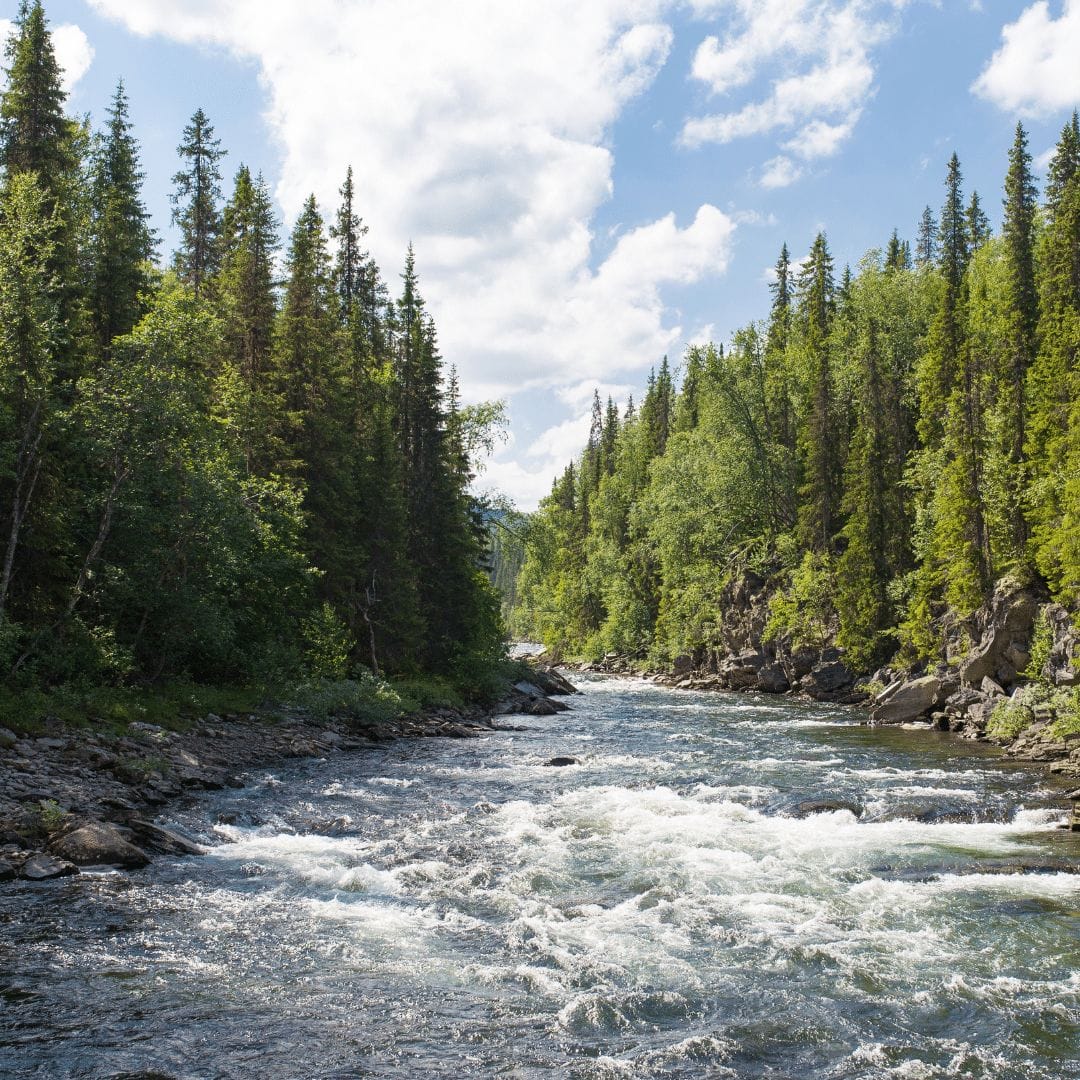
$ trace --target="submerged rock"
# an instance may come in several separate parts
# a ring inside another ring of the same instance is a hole
[[[546,766],[555,767],[565,767],[580,764],[579,759],[569,756],[556,756],[545,763]]]

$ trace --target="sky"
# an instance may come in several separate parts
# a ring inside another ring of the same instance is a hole
[[[767,314],[769,272],[784,241],[798,259],[823,229],[839,267],[886,243],[894,227],[910,239],[924,205],[941,206],[946,160],[958,153],[968,192],[976,188],[996,225],[1009,145],[1022,119],[1040,171],[1080,95],[1080,0],[437,0],[45,0],[74,113],[99,124],[118,78],[124,79],[147,173],[145,197],[167,253],[174,240],[168,199],[182,128],[199,106],[208,113],[225,150],[226,191],[240,163],[266,174],[287,232],[310,192],[331,217],[347,165],[353,165],[369,246],[394,292],[410,240],[445,360],[458,368],[465,400],[505,399],[511,416],[508,438],[479,479],[529,511],[586,440],[593,388],[623,404],[666,354],[677,368],[689,343],[727,340],[735,329]],[[16,2],[0,0],[0,18],[13,18]]]

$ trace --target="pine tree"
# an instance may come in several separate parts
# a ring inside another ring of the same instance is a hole
[[[992,234],[989,219],[982,209],[981,203],[977,192],[973,192],[965,213],[965,223],[968,251],[973,254],[989,240]]]
[[[801,432],[800,451],[803,479],[799,520],[799,534],[802,544],[808,549],[824,552],[830,549],[836,527],[839,504],[839,454],[834,430],[833,397],[834,388],[828,339],[835,308],[835,290],[832,259],[824,233],[818,233],[798,281],[800,320],[807,367],[806,416]]]
[[[926,267],[935,265],[937,257],[937,224],[930,206],[926,206],[920,219],[917,232],[915,261],[917,266]]]
[[[63,113],[65,98],[61,82],[61,70],[56,58],[41,0],[21,0],[14,30],[6,45],[7,83],[0,105],[0,158],[7,172],[36,172],[47,196],[54,200],[63,193],[56,185],[77,167],[72,144],[72,126]]]
[[[118,85],[109,111],[106,132],[97,140],[92,157],[91,235],[92,255],[91,298],[91,319],[100,356],[107,356],[113,339],[130,332],[144,312],[152,278],[151,265],[156,245],[141,192],[144,174],[140,168],[138,146],[132,134],[127,98],[121,81]]]
[[[280,447],[274,445],[279,433],[279,404],[275,402],[269,375],[276,307],[274,280],[274,260],[279,245],[278,227],[270,196],[261,174],[255,179],[243,164],[237,172],[233,194],[224,211],[220,245],[221,267],[213,282],[215,301],[223,321],[224,361],[236,377],[239,397],[231,406],[249,472],[263,474],[280,455]]]
[[[784,243],[774,270],[773,280],[769,284],[772,300],[767,333],[765,388],[767,423],[773,440],[793,453],[796,445],[796,430],[792,383],[787,352],[790,341],[794,290],[788,246]]]
[[[1005,187],[1003,239],[1005,244],[1008,287],[1008,360],[998,387],[999,410],[1002,416],[1003,452],[1009,464],[1012,482],[1007,498],[1008,531],[1011,538],[1009,562],[1024,560],[1028,531],[1023,505],[1026,488],[1025,452],[1027,407],[1025,397],[1027,374],[1037,350],[1038,298],[1035,270],[1035,219],[1037,207],[1037,192],[1031,170],[1031,158],[1027,148],[1027,134],[1019,123],[1009,157],[1009,167]]]
[[[1070,122],[1065,125],[1048,169],[1045,197],[1047,217],[1052,222],[1060,208],[1061,202],[1069,183],[1080,169],[1080,114],[1074,109]]]
[[[183,132],[183,139],[176,151],[185,164],[172,178],[176,189],[171,198],[173,206],[172,222],[180,227],[181,243],[176,256],[176,267],[182,279],[192,286],[196,296],[200,295],[207,278],[213,274],[219,263],[217,244],[222,225],[219,206],[222,195],[220,185],[222,177],[217,164],[227,153],[220,149],[220,140],[214,137],[214,128],[201,107],[195,113]]]

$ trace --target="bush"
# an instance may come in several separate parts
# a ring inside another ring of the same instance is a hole
[[[317,679],[302,683],[289,694],[287,704],[303,709],[319,720],[340,719],[368,725],[393,721],[404,713],[417,710],[419,703],[398,693],[391,685],[369,673],[364,673],[353,679]]]
[[[998,701],[992,712],[987,727],[987,737],[993,741],[1001,743],[1008,743],[1013,741],[1028,727],[1034,722],[1035,716],[1032,707],[1024,702],[1021,695]]]

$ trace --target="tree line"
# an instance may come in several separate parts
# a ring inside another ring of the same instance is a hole
[[[123,83],[118,84],[100,132],[67,116],[59,69],[41,1],[23,0],[6,51],[8,82],[0,103],[0,670],[15,684],[146,681],[177,677],[222,681],[285,677],[301,672],[340,677],[360,667],[379,673],[424,670],[462,679],[499,652],[499,604],[485,573],[486,529],[469,491],[472,452],[499,417],[499,406],[462,407],[455,375],[444,367],[410,247],[395,298],[366,249],[353,170],[348,170],[329,226],[311,196],[284,242],[265,178],[241,164],[223,192],[224,149],[201,108],[183,131],[172,200],[180,247],[165,267],[141,192],[144,176]]]
[[[805,641],[836,640],[856,668],[865,671],[896,655],[908,663],[937,655],[948,620],[965,617],[984,602],[1001,579],[1044,583],[1053,597],[1074,608],[1080,599],[1080,131],[1075,113],[1060,135],[1040,203],[1025,131],[1019,124],[1008,158],[1002,231],[994,236],[977,192],[966,199],[957,155],[949,161],[941,213],[925,208],[912,246],[894,231],[885,247],[868,252],[856,270],[837,274],[825,234],[818,234],[806,258],[794,263],[785,244],[774,269],[769,317],[737,331],[728,344],[689,348],[678,386],[666,360],[650,378],[643,400],[622,412],[595,398],[589,442],[531,519],[528,553],[517,588],[516,628],[568,653],[644,655],[660,665],[686,653],[702,662],[725,651],[720,631],[725,586],[750,569],[773,582],[768,635]]]

